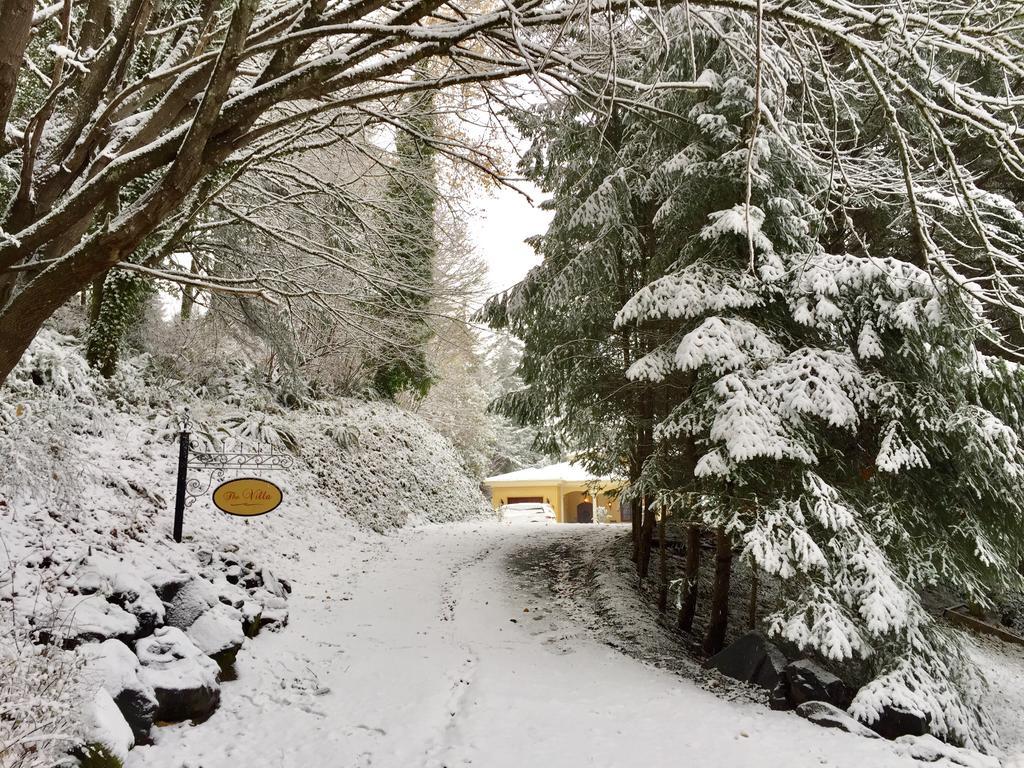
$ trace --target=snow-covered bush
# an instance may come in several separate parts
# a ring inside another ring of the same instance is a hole
[[[79,710],[82,694],[79,672],[80,665],[76,655],[55,645],[38,643],[39,627],[30,625],[26,616],[15,612],[13,605],[15,587],[13,565],[0,569],[0,764],[6,768],[55,768],[73,763],[69,756],[70,749],[80,743]]]

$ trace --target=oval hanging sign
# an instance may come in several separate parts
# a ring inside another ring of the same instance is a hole
[[[213,503],[225,513],[238,516],[256,516],[268,513],[281,504],[283,497],[281,489],[273,483],[259,478],[238,478],[221,483],[213,492]]]

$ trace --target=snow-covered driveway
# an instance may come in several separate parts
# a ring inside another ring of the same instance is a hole
[[[405,529],[385,539],[336,534],[337,540],[320,540],[302,561],[291,602],[291,623],[283,632],[262,634],[238,655],[238,680],[224,684],[222,708],[202,726],[179,725],[158,729],[157,744],[131,751],[128,768],[223,768],[247,765],[260,768],[433,768],[467,766],[502,768],[707,766],[796,768],[819,765],[882,768],[917,764],[893,752],[892,745],[819,728],[791,714],[776,713],[757,705],[722,700],[680,677],[628,658],[589,635],[541,589],[523,589],[521,579],[509,575],[509,555],[531,549],[550,554],[553,538],[624,535],[625,531],[593,526],[513,525],[479,522]]]

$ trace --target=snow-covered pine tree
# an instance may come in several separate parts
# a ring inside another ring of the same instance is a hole
[[[667,376],[656,384],[626,379],[625,371],[658,343],[659,330],[652,327],[614,327],[615,314],[627,299],[674,261],[675,246],[658,232],[655,217],[666,192],[650,179],[679,141],[674,132],[688,129],[679,121],[651,121],[651,113],[623,105],[609,106],[599,95],[604,83],[595,79],[591,88],[551,102],[548,108],[515,114],[518,130],[532,141],[521,166],[524,173],[552,197],[545,204],[554,214],[547,232],[531,242],[544,259],[518,286],[488,303],[483,314],[493,328],[507,330],[524,342],[519,373],[525,386],[498,399],[494,406],[500,413],[539,429],[541,448],[552,453],[573,453],[599,473],[620,472],[629,477],[635,555],[641,575],[646,575],[655,520],[650,501],[658,484],[652,483],[653,427],[659,412],[671,398],[666,391],[686,386],[686,376]],[[638,81],[685,80],[691,76],[681,55],[667,61],[650,54],[648,33],[618,40],[618,74]],[[672,91],[659,97],[660,106],[670,111],[691,98],[686,92]],[[584,30],[580,44],[594,44]]]
[[[904,254],[857,252],[854,233],[829,232],[829,180],[812,158],[796,150],[800,128],[785,79],[756,78],[751,61],[718,52],[704,76],[714,89],[689,114],[699,133],[658,171],[671,191],[658,214],[659,226],[690,234],[674,267],[633,296],[618,315],[619,327],[671,324],[675,335],[630,367],[632,380],[656,382],[683,372],[694,375],[693,388],[656,430],[659,441],[692,439],[698,452],[689,495],[705,525],[727,531],[762,570],[784,581],[784,602],[768,620],[770,631],[815,654],[863,670],[851,713],[870,724],[892,705],[928,716],[932,733],[954,742],[984,747],[991,733],[978,696],[980,680],[955,634],[945,629],[921,606],[920,591],[934,586],[986,606],[995,592],[1018,585],[1024,511],[1017,488],[1024,473],[1024,457],[1019,446],[1020,376],[1012,365],[983,356],[976,349],[990,329],[968,293],[902,258]],[[769,50],[775,71],[798,66],[791,51]],[[751,116],[761,110],[762,130],[753,130]]]

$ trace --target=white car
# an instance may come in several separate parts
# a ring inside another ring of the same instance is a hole
[[[498,510],[499,519],[508,523],[519,522],[554,522],[556,518],[555,512],[552,506],[545,503],[526,502],[501,505]]]

